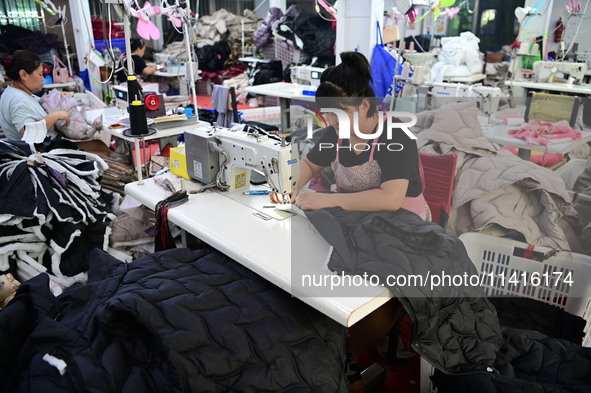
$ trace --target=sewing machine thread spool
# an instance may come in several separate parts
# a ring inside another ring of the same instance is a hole
[[[146,109],[144,104],[140,99],[142,95],[140,86],[135,75],[129,75],[127,83],[128,91],[128,96],[129,108],[128,106],[130,124],[130,128],[123,131],[124,136],[137,137],[147,136],[155,133],[157,129],[148,128],[147,122]]]

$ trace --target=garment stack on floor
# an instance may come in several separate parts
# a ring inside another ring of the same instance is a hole
[[[47,290],[47,276],[41,275],[23,284],[12,303],[0,313],[0,391],[59,392],[155,392],[347,392],[346,367],[345,328],[222,254],[180,249],[156,253],[126,265],[97,249],[91,252],[88,284],[70,288],[56,299]]]
[[[562,227],[564,218],[571,211],[570,200],[563,181],[555,172],[519,158],[508,152],[496,149],[485,137],[477,118],[477,106],[473,101],[448,105],[439,110],[417,113],[417,123],[412,129],[418,139],[417,143],[421,152],[436,154],[454,153],[458,155],[458,161],[450,215],[447,227],[448,232],[458,235],[467,232],[482,232],[497,236],[507,235],[522,236],[528,244],[540,245],[564,249],[571,249],[568,239]]]
[[[393,212],[363,212],[347,211],[337,208],[305,211],[307,216],[322,236],[334,247],[328,266],[332,270],[349,274],[378,276],[382,284],[387,285],[404,306],[412,321],[412,347],[425,359],[443,373],[439,373],[436,386],[444,393],[474,392],[499,393],[535,392],[540,393],[579,393],[591,391],[591,348],[581,346],[584,323],[580,318],[570,316],[555,307],[532,301],[522,302],[518,320],[501,327],[495,308],[489,299],[485,298],[481,286],[442,284],[431,287],[418,281],[416,285],[395,285],[387,280],[392,277],[421,277],[429,283],[428,277],[459,276],[476,274],[476,270],[460,240],[436,224],[422,220],[415,214],[403,209]],[[571,323],[568,328],[552,317],[560,313],[559,319],[569,319]],[[578,344],[542,334],[538,330],[554,333],[558,337],[570,339]],[[498,307],[505,312],[506,302],[497,302]],[[504,315],[503,322],[508,322],[512,315]],[[545,310],[537,313],[541,306]]]
[[[63,140],[46,138],[44,143],[34,145],[36,152],[24,141],[12,142],[0,141],[0,273],[12,273],[23,281],[42,272],[50,272],[52,281],[63,287],[86,281],[88,266],[88,250],[93,247],[106,248],[108,244],[109,224],[114,217],[110,212],[106,198],[101,189],[99,181],[107,166],[99,156],[79,150],[71,143]]]

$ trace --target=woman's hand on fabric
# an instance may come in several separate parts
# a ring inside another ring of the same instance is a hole
[[[284,203],[283,195],[277,192],[273,192],[270,194],[269,195],[272,202],[280,204],[287,203],[292,203],[293,200],[294,202],[294,198],[293,194],[290,194],[288,200],[285,202]]]
[[[70,122],[70,117],[67,111],[59,111],[55,113],[58,115],[58,120],[63,120],[65,121],[64,126],[68,126]]]
[[[311,192],[307,192],[298,196],[295,202],[296,206],[303,210],[318,209],[331,207],[335,207],[332,194]]]

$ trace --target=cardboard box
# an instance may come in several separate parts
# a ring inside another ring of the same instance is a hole
[[[175,174],[189,180],[191,179],[188,173],[187,168],[186,155],[184,146],[180,147],[172,148],[170,150],[170,169],[171,173]]]
[[[486,55],[486,62],[489,63],[498,63],[503,61],[503,54],[501,53],[497,53],[487,52]]]

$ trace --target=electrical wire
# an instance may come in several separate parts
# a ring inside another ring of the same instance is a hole
[[[93,79],[97,82],[101,84],[103,84],[107,83],[110,78],[108,80],[104,81],[101,80],[95,77],[91,71],[89,69],[88,65],[90,58],[90,54],[93,49],[94,51],[94,41],[92,40],[93,36],[89,29],[89,23],[85,12],[82,12],[87,31],[88,33],[90,46],[85,58],[85,64],[89,72],[88,73],[89,77]],[[103,28],[103,36],[104,38],[105,31]],[[102,16],[102,6],[101,8],[101,18]],[[112,77],[113,70],[111,70],[111,75]]]
[[[413,34],[412,38],[415,43],[416,43],[420,50],[424,53],[425,51],[418,41],[417,41],[415,36]]]
[[[46,20],[45,27],[51,29],[55,29],[61,26],[58,24],[57,23],[60,19],[61,18],[63,24],[66,25],[68,21],[68,18],[64,15],[63,17],[61,16],[52,17],[52,18]],[[49,23],[54,22],[55,19],[55,24],[52,26],[49,25]]]
[[[321,14],[320,7],[318,3],[318,0],[315,0],[315,10],[318,15],[323,19],[330,22],[334,22],[337,20],[335,19],[329,19],[325,17]]]
[[[263,1],[251,11],[250,10],[250,14],[244,16],[244,18],[248,18],[254,14],[266,1]],[[197,7],[198,9],[198,6]]]
[[[220,170],[216,176],[216,186],[223,191],[227,190],[230,186],[222,183],[221,178],[223,174],[226,170],[227,169],[225,165],[229,160],[227,153],[223,150],[219,153],[224,156],[224,160],[220,165]]]
[[[571,43],[568,48],[563,55],[562,60],[563,62],[566,57],[566,56],[570,51],[574,45],[575,41],[576,40],[580,30],[583,20],[583,18],[582,17],[577,28],[575,35],[572,40]],[[590,0],[587,0],[586,5],[585,3],[585,8],[583,11],[582,15],[585,15]]]

